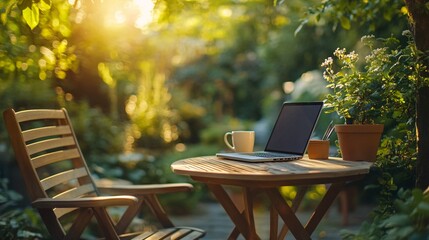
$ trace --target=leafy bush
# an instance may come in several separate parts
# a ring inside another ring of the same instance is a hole
[[[358,240],[362,239],[369,240],[391,240],[414,239],[429,239],[429,191],[424,192],[420,189],[406,190],[401,189],[398,192],[397,198],[394,202],[394,213],[388,216],[376,215],[371,223],[368,221],[363,223],[358,233],[352,233],[348,231],[343,231],[341,234],[345,240],[350,240],[354,239]]]
[[[8,179],[0,179],[0,233],[1,239],[5,240],[20,239],[41,239],[48,234],[47,233],[42,224],[37,214],[31,209],[20,209],[16,208],[16,204],[24,198],[21,195],[14,191],[8,189]]]

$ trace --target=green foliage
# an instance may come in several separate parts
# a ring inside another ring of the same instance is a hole
[[[141,62],[141,71],[142,73],[137,94],[130,97],[127,104],[126,110],[133,124],[134,135],[137,140],[137,146],[158,147],[176,141],[179,137],[179,129],[177,128],[179,117],[170,107],[171,95],[166,83],[165,75],[157,72],[156,71],[153,65],[148,62]]]
[[[39,27],[33,31],[29,31],[28,27],[22,24],[22,17],[17,8],[14,8],[6,5],[8,1],[0,3],[1,10],[7,8],[7,17],[0,26],[0,39],[2,43],[0,58],[0,64],[3,66],[0,72],[3,79],[29,79],[34,80],[38,79],[51,81],[54,78],[64,79],[67,71],[75,69],[74,65],[76,57],[73,53],[73,49],[68,44],[67,38],[70,32],[68,20],[68,12],[63,3],[56,3],[56,7],[50,10],[50,16],[40,16]],[[48,4],[49,0],[37,1],[33,2],[27,1],[20,1],[24,9],[32,9],[48,8]]]
[[[408,116],[402,118],[394,119],[400,123],[394,125],[394,127],[387,125],[387,130],[381,142],[378,154],[378,159],[375,165],[380,170],[378,183],[379,185],[376,191],[382,194],[387,194],[385,198],[381,197],[381,201],[379,205],[381,209],[381,213],[385,212],[384,208],[389,209],[392,205],[391,197],[396,196],[397,189],[403,188],[408,189],[413,187],[415,182],[415,171],[417,154],[416,129],[413,120],[409,123],[401,122],[410,117]]]
[[[321,185],[315,185],[309,186],[305,195],[300,205],[299,209],[302,210],[306,210],[310,211],[316,208],[319,203],[325,194],[327,189],[327,186],[323,184],[319,184]],[[298,187],[296,186],[284,186],[280,188],[280,191],[282,195],[288,204],[291,205],[296,196],[298,191]]]
[[[65,78],[66,72],[74,69],[76,57],[64,37],[63,33],[66,32],[67,26],[64,21],[69,20],[63,16],[60,19],[59,15],[67,15],[60,6],[57,1],[55,2],[57,6],[50,10],[49,18],[45,15],[40,17],[40,24],[32,32],[27,26],[23,24],[21,12],[14,4],[19,3],[22,8],[26,8],[35,4],[36,8],[47,9],[47,5],[50,1],[45,0],[41,1],[0,1],[0,5],[2,20],[0,27],[0,108],[3,110],[9,107],[12,107],[18,110],[22,109],[37,108],[48,108],[59,107],[56,98],[55,80]],[[4,127],[4,124],[0,124],[1,140],[8,141]],[[51,21],[56,23],[55,26],[51,25]]]
[[[382,0],[360,1],[336,0],[326,0],[309,8],[308,14],[303,23],[307,23],[309,20],[318,22],[320,24],[330,24],[335,31],[339,25],[344,29],[349,30],[353,28],[360,27],[363,29],[367,29],[372,32],[385,28],[387,22],[392,22],[399,23],[399,27],[395,29],[389,29],[386,34],[397,33],[406,27],[407,19],[407,11],[405,7],[404,1],[398,0],[390,1]]]
[[[230,25],[222,28],[224,36],[232,36],[229,38],[215,39],[219,46],[215,52],[207,51],[199,57],[185,62],[177,67],[171,76],[176,86],[186,93],[187,97],[207,109],[206,122],[221,121],[222,117],[229,116],[245,120],[258,120],[265,117],[271,105],[267,107],[265,102],[269,101],[274,104],[284,101],[285,94],[280,86],[286,81],[295,81],[302,73],[317,68],[319,59],[335,47],[331,44],[339,36],[322,29],[306,28],[295,38],[292,33],[296,27],[296,20],[308,3],[289,1],[286,7],[273,8],[262,3],[247,4],[243,3],[230,6],[215,7],[211,10],[212,15],[226,8],[232,12],[231,17],[227,18]],[[206,36],[195,36],[196,40]],[[202,16],[200,21],[206,21]],[[241,9],[246,12],[241,13]],[[213,46],[208,42],[208,46]],[[270,100],[276,98],[274,102]],[[215,22],[211,24],[220,24]]]
[[[389,156],[393,158],[379,158],[375,165],[376,165],[370,173],[369,179],[367,179],[364,189],[365,189],[367,195],[371,197],[371,200],[376,200],[377,205],[373,211],[375,215],[384,216],[394,213],[394,201],[397,196],[398,189],[409,189],[414,187],[415,179],[414,173],[415,171],[415,159],[405,159],[400,156],[395,158],[396,157]]]
[[[352,233],[344,230],[341,234],[344,239],[348,240],[357,239],[355,240],[366,239],[396,240],[407,239],[427,239],[429,236],[429,192],[423,193],[421,189],[406,190],[400,189],[398,193],[396,200],[394,200],[394,213],[386,216],[378,215],[370,222],[363,223],[358,233]]]
[[[332,108],[328,111],[335,111],[346,119],[352,119],[354,123],[364,123],[383,122],[385,126],[384,136],[378,151],[376,166],[377,171],[372,172],[372,179],[366,189],[377,198],[378,205],[374,212],[381,217],[391,214],[394,208],[393,203],[396,198],[398,189],[403,188],[408,189],[414,187],[415,177],[415,161],[417,156],[415,123],[416,119],[415,98],[414,94],[417,88],[423,84],[427,84],[427,78],[424,77],[426,70],[422,63],[421,53],[416,50],[413,40],[408,32],[404,32],[407,40],[402,42],[393,37],[385,39],[377,39],[373,37],[365,37],[361,40],[368,50],[364,59],[359,59],[360,54],[353,52],[347,53],[344,49],[335,51],[335,62],[332,58],[326,59],[323,65],[326,69],[324,74],[333,92],[327,95],[327,105]]]
[[[51,0],[41,0],[37,1],[29,0],[16,0],[12,1],[9,1],[8,11],[10,11],[14,4],[16,4],[18,8],[22,11],[22,15],[25,21],[30,28],[33,29],[39,24],[40,19],[39,14],[40,16],[40,11],[46,11],[50,10],[51,6]]]
[[[30,28],[33,29],[38,25],[39,21],[39,12],[49,10],[51,4],[50,0],[42,0],[38,2],[37,3],[29,0],[25,1],[22,1],[20,5],[19,3],[18,6],[22,11],[23,17]]]
[[[45,229],[43,228],[40,220],[38,217],[37,213],[30,209],[21,209],[15,208],[18,202],[22,201],[23,197],[15,191],[8,189],[8,179],[0,179],[0,233],[1,239],[8,240],[23,239],[42,239],[47,233]]]
[[[421,78],[422,70],[427,71],[424,69],[418,69],[419,64],[419,60],[413,49],[414,43],[410,40],[404,48],[397,39],[393,37],[385,39],[376,39],[372,36],[362,37],[362,43],[369,48],[369,53],[364,58],[364,62],[360,62],[359,54],[354,52],[346,53],[346,49],[337,49],[334,53],[335,59],[331,58],[326,59],[322,65],[325,69],[324,76],[333,92],[326,96],[326,102],[331,111],[335,111],[344,118],[360,124],[373,123],[379,120],[387,119],[392,116],[397,117],[405,112],[410,111],[408,107],[413,105],[412,95],[415,91],[417,83]]]

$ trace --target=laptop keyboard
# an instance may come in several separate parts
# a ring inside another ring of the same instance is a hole
[[[277,153],[261,152],[254,152],[256,153],[251,153],[248,155],[256,156],[256,157],[273,158],[281,158],[296,157],[296,156],[288,154]]]

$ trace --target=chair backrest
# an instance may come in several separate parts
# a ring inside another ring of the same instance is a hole
[[[44,109],[36,110],[27,110],[16,112],[12,109],[8,109],[3,113],[6,126],[20,171],[23,177],[31,201],[41,198],[51,198],[55,199],[70,198],[76,198],[86,196],[97,196],[96,188],[77,142],[77,140],[67,113],[65,109],[57,110],[48,110]],[[76,210],[62,208],[60,209],[45,210],[41,216],[45,224],[50,232],[60,234],[65,232],[60,223],[60,218]]]

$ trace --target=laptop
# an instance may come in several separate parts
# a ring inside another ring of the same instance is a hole
[[[282,106],[281,110],[275,123],[267,143],[264,151],[253,152],[249,153],[217,153],[216,156],[220,158],[249,162],[289,161],[294,160],[301,159],[305,152],[310,138],[313,132],[323,107],[323,102],[285,102]]]

